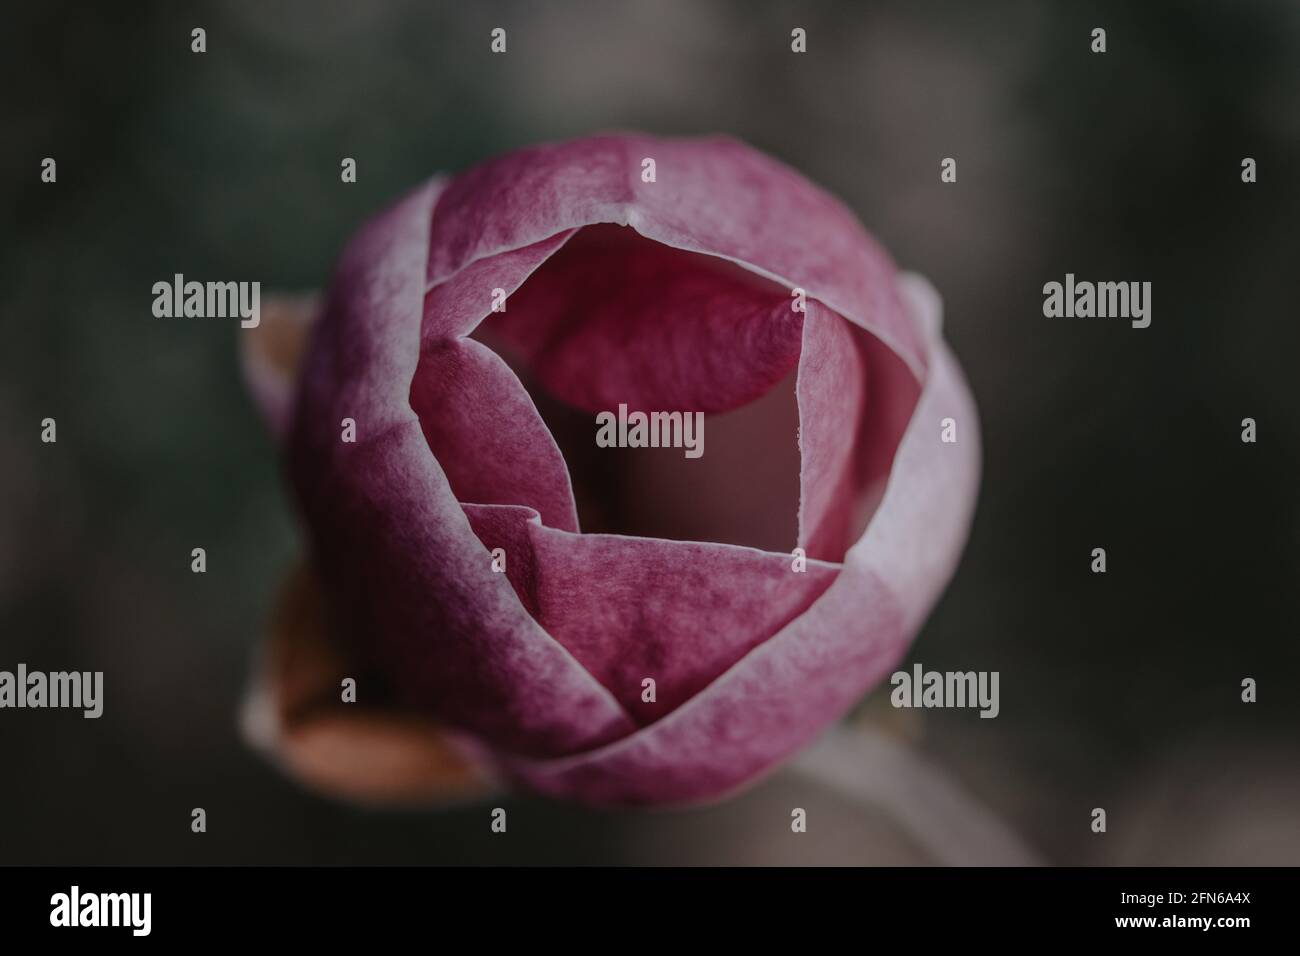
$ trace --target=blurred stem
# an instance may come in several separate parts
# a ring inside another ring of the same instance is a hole
[[[1042,866],[1043,860],[1008,827],[957,782],[910,747],[871,728],[860,725],[837,726],[801,754],[790,766],[793,770],[844,796],[884,809],[938,865]]]

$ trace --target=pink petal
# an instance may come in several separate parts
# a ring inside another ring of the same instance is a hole
[[[494,304],[494,290],[500,290],[508,297],[545,262],[570,239],[576,230],[566,230],[528,245],[487,258],[478,260],[444,281],[430,288],[425,298],[421,340],[423,348],[438,347],[441,343],[467,335],[488,315]]]
[[[540,242],[572,228],[597,223],[632,225],[640,234],[670,246],[729,259],[788,288],[799,287],[851,321],[869,330],[901,355],[915,372],[923,372],[925,348],[916,329],[908,320],[891,281],[895,269],[887,255],[839,202],[784,165],[729,138],[663,139],[631,134],[610,134],[515,151],[482,164],[453,179],[435,210],[427,267],[428,285],[433,288],[479,260]],[[642,182],[642,160],[656,160],[656,182]]]
[[[536,508],[549,526],[571,531],[579,530],[566,462],[531,399],[504,361],[487,347],[469,339],[453,339],[425,349],[411,390],[411,405],[418,414],[430,449],[443,469],[457,501],[485,504],[518,504]]]
[[[799,356],[801,315],[792,311],[787,291],[723,260],[678,250],[647,239],[625,227],[603,225],[582,228],[510,298],[507,311],[491,319],[492,330],[515,346],[548,393],[571,406],[594,413],[627,404],[631,410],[727,411],[759,398],[796,365]]]
[[[466,506],[471,523],[486,547],[504,549],[512,583],[535,618],[621,701],[636,722],[650,723],[682,704],[743,656],[806,610],[837,576],[839,566],[810,561],[805,572],[794,572],[790,556],[719,544],[669,541],[613,535],[573,534],[544,526],[530,509]],[[645,678],[655,681],[656,701],[643,700]]]
[[[800,422],[801,494],[799,509],[799,543],[810,557],[840,562],[849,543],[853,505],[860,491],[855,440],[866,412],[866,357],[859,353],[848,323],[815,301],[810,301],[804,325],[797,386]]]

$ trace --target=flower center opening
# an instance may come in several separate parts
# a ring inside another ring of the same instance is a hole
[[[792,309],[789,290],[719,258],[670,248],[615,224],[583,227],[508,297],[505,310],[489,315],[470,336],[495,351],[513,370],[530,395],[567,463],[582,531],[726,543],[789,552],[797,536],[800,461],[795,383],[803,316]]]

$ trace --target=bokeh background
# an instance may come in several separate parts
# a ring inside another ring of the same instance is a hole
[[[1054,863],[1300,863],[1300,557],[1297,267],[1300,257],[1300,10],[1294,2],[687,2],[332,2],[13,4],[3,14],[0,309],[0,666],[106,671],[106,715],[96,722],[69,711],[0,711],[0,863],[588,863],[886,863],[942,860],[885,807],[786,770],[724,805],[684,812],[608,813],[511,796],[509,837],[491,836],[482,805],[413,813],[357,809],[306,793],[245,747],[235,717],[276,584],[299,547],[274,451],[240,382],[235,322],[153,319],[151,284],[176,272],[291,291],[321,286],[344,239],[374,210],[426,177],[517,146],[617,127],[670,135],[727,131],[796,166],[851,205],[904,267],[926,274],[946,298],[946,329],[982,410],[986,470],[972,536],[959,572],[907,658],[934,669],[1001,671],[1001,717],[981,721],[973,711],[894,712],[878,691],[856,719],[910,748]],[[1153,281],[1153,324],[1043,318],[1041,286],[1064,276]],[[809,809],[809,834],[791,835],[789,807]],[[341,157],[358,158],[359,182],[339,183]],[[1107,547],[1109,573],[1090,574],[1089,552]],[[38,181],[44,156],[58,159],[58,185]],[[509,53],[488,52],[494,26],[508,29]],[[57,418],[58,444],[40,444],[39,421]],[[209,833],[190,833],[190,808],[207,809]],[[208,548],[208,573],[189,572],[192,547]],[[1092,27],[1107,28],[1108,53],[1089,53]],[[940,159],[958,159],[958,183],[940,183]],[[792,27],[808,30],[808,54],[790,53]],[[1258,704],[1239,701],[1244,676],[1259,680]],[[1109,832],[1090,833],[1090,810],[1107,808]],[[1244,416],[1258,420],[1258,444],[1238,440]],[[1242,157],[1259,161],[1258,183],[1240,182]],[[208,53],[190,53],[192,27],[207,29]]]

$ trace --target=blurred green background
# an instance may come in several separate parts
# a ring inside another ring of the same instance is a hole
[[[322,286],[345,239],[372,212],[424,178],[518,146],[617,127],[670,135],[727,131],[792,164],[851,205],[902,266],[928,275],[946,299],[946,332],[969,377],[983,417],[986,471],[972,538],[957,576],[908,657],[936,669],[1001,671],[1001,717],[949,710],[906,721],[874,695],[865,718],[907,738],[1053,862],[1300,862],[1300,655],[1296,609],[1300,562],[1297,264],[1300,244],[1300,9],[1295,3],[802,3],[692,2],[12,4],[3,16],[4,107],[0,178],[5,240],[0,268],[0,666],[106,671],[106,716],[93,722],[69,712],[0,712],[0,863],[405,862],[875,863],[928,859],[889,815],[782,773],[733,802],[688,812],[622,815],[512,797],[510,837],[492,838],[482,806],[414,814],[360,810],[306,794],[245,748],[235,715],[276,582],[298,547],[274,452],[241,385],[235,322],[153,319],[151,285],[178,272],[293,291]],[[1153,281],[1153,325],[1043,318],[1041,286],[1064,276]],[[792,805],[810,809],[807,838],[788,832]],[[209,834],[190,834],[190,807],[207,809]],[[1089,552],[1106,546],[1110,572],[1090,574]],[[358,159],[359,182],[339,183],[341,157]],[[1105,837],[1087,829],[1094,806],[1111,815]],[[1242,677],[1259,680],[1259,703],[1239,702]],[[58,444],[40,444],[40,419],[57,418]],[[1108,53],[1088,52],[1092,27],[1108,29]],[[509,53],[488,52],[494,26],[508,29]],[[1258,419],[1258,444],[1238,441],[1244,416]],[[194,546],[207,547],[208,574],[189,573]],[[958,159],[958,183],[940,183],[940,159]],[[792,27],[808,30],[808,54],[790,53]],[[44,156],[58,159],[57,185],[38,180]],[[1259,161],[1259,183],[1240,182],[1243,156]],[[189,52],[194,26],[207,29],[207,54]]]

